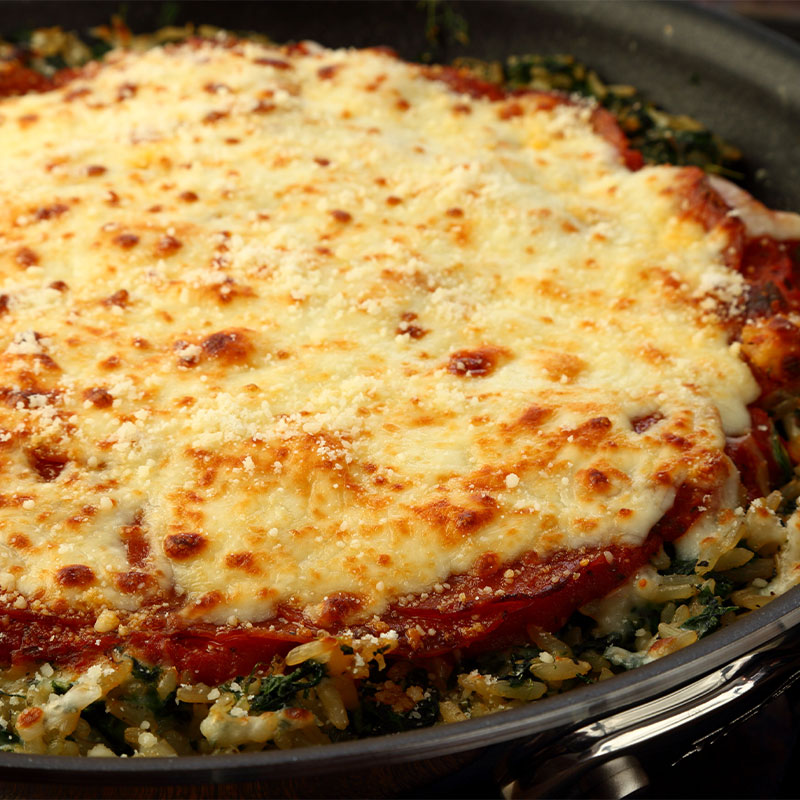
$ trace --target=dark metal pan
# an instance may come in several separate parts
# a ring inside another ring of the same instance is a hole
[[[301,750],[175,759],[88,759],[0,754],[0,776],[18,788],[9,790],[10,796],[119,796],[120,792],[146,796],[169,784],[169,796],[183,796],[177,784],[207,785],[202,796],[273,796],[384,796],[406,792],[489,753],[509,796],[553,796],[602,765],[625,773],[632,747],[679,729],[686,720],[705,721],[697,730],[709,730],[750,711],[800,676],[800,587],[685,650],[614,679],[490,717],[386,737]],[[745,152],[750,190],[769,206],[800,210],[800,48],[787,39],[739,20],[679,3],[653,2],[540,2],[467,2],[457,6],[469,24],[470,45],[445,44],[438,54],[445,59],[464,54],[492,58],[514,53],[571,53],[594,66],[608,81],[634,84],[667,109],[695,116]],[[232,29],[263,31],[278,41],[309,38],[331,46],[389,45],[410,60],[431,48],[425,37],[425,11],[415,2],[189,2],[168,5],[177,15],[174,22],[203,22]],[[106,21],[119,9],[116,2],[0,2],[0,27],[4,32],[52,24],[79,29]],[[128,23],[137,31],[151,30],[165,23],[166,3],[138,2],[128,6]]]

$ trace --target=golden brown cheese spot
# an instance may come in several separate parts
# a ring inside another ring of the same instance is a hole
[[[577,495],[583,500],[589,502],[596,500],[597,496],[610,497],[616,495],[624,488],[630,486],[631,480],[626,474],[607,463],[603,462],[576,472]]]
[[[213,590],[202,595],[193,605],[191,609],[194,613],[203,613],[209,611],[223,602],[223,594],[217,590]]]
[[[111,355],[99,363],[100,367],[105,370],[110,371],[117,369],[121,363],[121,359],[116,355]]]
[[[68,284],[62,280],[57,280],[49,283],[49,288],[51,288],[62,293],[68,290]]]
[[[201,553],[207,545],[207,540],[202,534],[194,532],[171,534],[165,537],[164,542],[164,550],[166,555],[172,559],[182,561],[193,557]]]
[[[16,533],[9,536],[8,543],[13,547],[19,549],[25,549],[31,546],[31,540],[24,534],[20,533]]]
[[[156,246],[156,249],[159,256],[168,256],[173,254],[179,250],[183,246],[181,241],[171,235],[164,235],[159,240]]]
[[[229,116],[229,112],[220,110],[214,110],[209,112],[204,116],[202,120],[204,124],[213,124],[220,120],[225,118]]]
[[[84,390],[83,397],[90,402],[97,408],[107,408],[113,405],[113,397],[105,388],[99,387],[94,387]]]
[[[344,210],[339,209],[335,209],[330,211],[330,215],[338,222],[344,224],[350,222],[352,219],[352,215],[348,212]]]
[[[48,448],[43,446],[29,450],[27,453],[28,462],[31,468],[39,477],[43,482],[51,482],[57,479],[67,464],[69,459],[64,455]]]
[[[690,441],[685,438],[671,432],[666,432],[661,438],[664,442],[681,451],[687,451],[691,449],[693,445]]]
[[[503,348],[491,347],[482,347],[472,350],[459,350],[452,354],[449,359],[447,369],[451,374],[467,377],[485,377],[492,374],[503,356],[508,354]]]
[[[324,80],[333,78],[340,68],[340,65],[326,65],[318,69],[318,73],[319,78]]]
[[[279,70],[288,70],[293,69],[292,65],[284,60],[272,58],[256,58],[252,62],[260,65],[269,66]]]
[[[507,120],[516,117],[520,117],[524,114],[524,110],[520,104],[516,102],[512,102],[504,105],[498,110],[498,117],[503,120]]]
[[[69,210],[69,206],[62,203],[55,203],[51,205],[40,207],[34,210],[33,215],[37,221],[45,220],[49,220],[60,216]]]
[[[90,177],[95,177],[103,175],[107,172],[107,167],[100,165],[88,165],[85,169],[85,174]]]
[[[22,269],[26,269],[32,266],[39,264],[39,256],[35,251],[28,247],[20,247],[15,254],[15,261]]]
[[[22,128],[26,128],[33,124],[39,120],[39,116],[35,114],[25,114],[18,117],[18,122]]]
[[[571,382],[581,374],[586,367],[586,362],[581,358],[570,353],[549,351],[536,354],[536,359],[552,381]]]
[[[117,90],[117,101],[120,102],[135,97],[138,92],[138,85],[130,82],[127,82],[120,85]]]
[[[76,564],[63,567],[56,572],[56,581],[63,586],[69,588],[86,588],[95,582],[96,578],[92,569],[85,565]]]
[[[259,100],[256,104],[251,110],[251,113],[260,114],[266,114],[270,113],[275,110],[277,106],[273,103],[267,100]]]
[[[123,233],[116,235],[113,239],[114,244],[123,249],[131,249],[139,243],[140,239],[138,235],[128,232],[123,232]]]
[[[519,419],[519,424],[525,427],[533,429],[538,429],[548,420],[553,416],[554,412],[552,408],[536,405],[532,405],[527,408]]]
[[[210,94],[225,93],[231,93],[232,91],[230,87],[226,84],[219,82],[207,82],[203,87],[204,91]]]
[[[475,532],[492,521],[497,514],[498,504],[496,500],[489,495],[477,495],[470,497],[470,504],[458,505],[445,498],[433,502],[421,507],[415,507],[414,511],[430,524],[444,534],[446,538],[467,536]]]
[[[460,218],[464,216],[464,213],[462,209],[457,207],[451,207],[445,212],[447,216],[455,218]]]
[[[422,338],[430,331],[420,326],[413,323],[419,316],[413,312],[407,312],[401,315],[401,321],[396,330],[396,334],[401,335],[407,334],[410,338],[417,340]]]
[[[0,297],[0,316],[8,312],[9,308],[9,304],[10,300],[9,295],[3,293]]]
[[[205,355],[209,358],[216,359],[229,364],[241,364],[247,362],[255,348],[247,333],[241,330],[218,331],[201,341],[201,347]]]
[[[180,193],[179,195],[179,199],[186,203],[193,203],[199,201],[199,196],[193,191],[188,190]]]
[[[258,574],[260,571],[256,565],[253,553],[248,551],[227,554],[225,561],[225,565],[233,569],[239,569],[251,574]]]
[[[596,417],[591,419],[569,432],[575,442],[588,448],[593,448],[599,445],[608,435],[612,427],[611,421],[606,417]]]
[[[117,306],[124,309],[129,303],[129,295],[128,291],[124,289],[120,289],[101,301],[103,305],[110,306]]]

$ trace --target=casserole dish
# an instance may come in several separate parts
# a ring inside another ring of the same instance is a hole
[[[587,8],[580,6],[574,6],[566,19],[560,21],[572,23],[577,20],[578,25],[577,29],[572,31],[573,38],[582,31],[584,35],[588,28],[598,42],[602,41],[604,36],[609,36],[608,30],[603,26],[609,24],[607,19],[601,21],[592,17],[592,12]],[[785,197],[780,194],[787,187],[783,187],[782,181],[773,181],[771,185],[767,187],[769,191],[774,193],[771,197],[764,192],[756,190],[758,194],[766,199],[773,205],[785,205]],[[549,719],[550,724],[557,724],[564,721],[564,718],[558,716],[556,704],[550,707],[554,709],[551,713],[557,715],[554,717],[549,717],[548,713],[544,708],[530,709],[531,715],[540,723]],[[522,13],[528,14],[533,13],[527,6],[519,5],[516,5],[507,7],[501,6],[502,12],[496,15],[501,18],[505,15],[504,24],[512,22],[515,15]],[[678,26],[676,35],[676,20],[667,22],[662,20],[663,24],[660,34],[669,40],[677,35],[679,39],[682,32]],[[281,758],[274,758],[270,760],[266,755],[273,755],[277,756],[281,754],[264,754],[263,760],[256,762],[266,768],[270,768],[271,774],[277,774],[282,769],[280,766],[281,762]],[[659,690],[662,690],[674,683],[674,680],[683,680],[686,676],[685,672],[679,674],[679,679],[676,675],[672,678],[668,677],[669,673],[665,666],[660,672]],[[778,97],[777,105],[779,114],[777,115],[782,117],[785,112],[785,99],[790,90],[787,90],[785,86],[779,84],[775,92]],[[536,18],[540,21],[547,20],[550,25],[553,21],[554,7],[544,5],[535,9],[535,14],[541,15]],[[250,28],[259,27],[249,22],[245,23],[229,17],[227,20],[212,20],[215,22],[222,22],[227,27],[235,28],[238,27],[245,27]],[[342,747],[337,747],[337,764],[345,767],[348,761],[348,751]],[[770,95],[766,87],[758,85],[754,88],[761,90],[759,93],[759,103],[763,106],[764,102]],[[481,732],[479,735],[487,741],[491,741],[498,736],[491,733],[487,726],[479,728]],[[787,624],[787,619],[780,613],[780,606],[777,606],[778,610],[771,613],[779,615],[773,619],[779,629],[782,624],[783,625]],[[534,42],[526,41],[523,46],[511,48],[517,50],[535,50],[539,49]],[[248,768],[247,763],[244,763],[239,760],[235,768],[238,775],[247,774]],[[255,7],[251,6],[233,6],[229,9],[238,9],[245,17],[247,13],[252,13]],[[405,6],[399,5],[387,7],[394,13],[405,13],[410,9]],[[292,758],[285,760],[285,764],[291,764],[296,765],[308,759],[298,757],[292,754]],[[701,669],[712,668],[717,662],[715,657],[709,657],[703,664]],[[702,116],[705,121],[709,121],[713,126],[713,122],[709,119],[708,115],[702,112],[707,109],[697,110],[686,108],[698,116]],[[762,630],[772,634],[778,632],[778,629],[768,627],[769,617],[765,618],[762,614],[762,621],[767,625]],[[667,104],[670,102],[661,96],[655,90],[651,93],[657,101]],[[640,699],[642,697],[630,687],[627,688],[632,692],[627,696],[629,700]],[[498,735],[501,738],[505,738],[510,735],[516,735],[512,730],[512,726],[506,728],[504,733]],[[721,653],[726,653],[730,657],[730,653],[726,650],[721,641],[717,638],[719,649],[714,652]],[[182,764],[171,774],[178,774],[185,769],[189,769],[192,765],[188,764]],[[648,60],[654,57],[658,50],[657,46],[648,48]],[[448,742],[453,743],[459,740],[456,733],[444,737]],[[287,38],[291,35],[286,33],[269,31],[277,38]],[[582,52],[578,52],[576,47],[565,47],[561,49],[570,49],[577,52],[580,57],[592,59]],[[674,61],[674,56],[669,46],[664,49],[664,54]],[[215,769],[224,769],[225,765],[222,761],[216,760]],[[430,740],[425,746],[423,737],[415,740],[423,744],[430,753]],[[783,169],[780,174],[781,180],[790,173],[790,169]],[[388,748],[393,750],[400,740],[396,739],[388,745]],[[594,710],[582,715],[585,716],[590,716],[601,709],[593,706]],[[735,138],[738,144],[741,140],[724,130],[721,131],[731,138]],[[624,39],[624,44],[627,46],[638,40],[632,39]],[[320,764],[329,760],[322,756],[314,764]],[[698,67],[708,68],[707,62],[702,59]],[[446,744],[443,750],[438,752],[444,752],[450,749],[454,745],[450,744]],[[475,19],[473,25],[477,28],[481,27],[479,19]],[[791,76],[788,76],[787,86],[797,85],[791,81]],[[366,748],[374,757],[377,751],[373,749]],[[662,65],[657,64],[653,68],[657,73]],[[608,70],[598,63],[599,68],[610,74]],[[750,647],[760,643],[757,641],[751,641]],[[767,178],[771,178],[771,174],[767,166]],[[491,55],[487,52],[475,54],[479,55]],[[573,40],[578,42],[582,39],[578,36]],[[326,36],[319,36],[315,37],[325,40]],[[660,40],[657,39],[651,44],[656,45]],[[654,15],[649,18],[650,21],[659,15]],[[650,89],[646,85],[642,84],[646,91]],[[62,765],[65,769],[69,770],[69,765]],[[308,35],[315,36],[315,32],[309,32]],[[774,128],[771,128],[769,133],[774,134]],[[747,149],[746,143],[742,142],[744,149]],[[775,608],[775,604],[772,605],[767,610]],[[470,15],[478,12],[471,10]],[[762,138],[766,138],[766,132],[764,132]],[[725,70],[723,68],[720,74],[724,74]],[[504,45],[508,50],[508,42]],[[419,752],[412,747],[413,752]],[[22,766],[22,764],[15,764],[15,766]],[[570,703],[569,706],[574,706],[574,703]],[[609,689],[610,695],[614,693]],[[120,772],[125,772],[124,767]],[[789,160],[790,164],[792,160],[790,156]],[[585,693],[584,697],[590,696]],[[615,693],[616,700],[619,700]],[[479,8],[476,6],[471,9]],[[478,727],[474,728],[477,732]],[[609,16],[613,17],[613,13]],[[761,145],[763,148],[763,140]],[[794,620],[789,619],[790,622]]]

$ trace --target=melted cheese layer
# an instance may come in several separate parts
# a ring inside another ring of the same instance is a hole
[[[206,44],[113,55],[60,91],[5,100],[0,105],[0,268],[3,278],[0,323],[0,581],[9,602],[40,609],[132,612],[163,598],[188,619],[266,621],[288,605],[315,619],[325,598],[342,593],[356,599],[357,618],[379,614],[400,597],[422,593],[491,552],[501,560],[585,546],[642,543],[686,480],[711,489],[736,482],[723,450],[726,436],[744,432],[758,388],[714,312],[737,301],[742,279],[723,265],[728,239],[722,228],[708,231],[681,213],[680,170],[664,167],[627,171],[613,146],[593,131],[588,107],[566,104],[542,109],[536,95],[499,103],[458,95],[412,66],[377,51],[287,52],[244,42],[228,49]],[[704,540],[718,536],[711,510],[697,527]]]

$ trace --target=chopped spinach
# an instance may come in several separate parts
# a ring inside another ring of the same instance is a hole
[[[674,558],[671,562],[670,566],[665,570],[665,574],[669,574],[690,575],[695,574],[698,563],[697,559],[684,559]]]
[[[303,692],[305,696],[310,689],[318,685],[327,674],[327,670],[324,664],[313,660],[309,660],[302,663],[292,672],[286,675],[270,675],[260,678],[260,686],[250,702],[250,710],[256,712],[275,711],[291,705],[298,693]]]
[[[55,679],[51,681],[51,689],[53,693],[57,695],[63,695],[71,688],[71,684],[69,682]]]
[[[361,685],[361,702],[357,708],[350,712],[350,730],[358,737],[374,736],[433,726],[438,720],[440,695],[437,689],[430,685],[426,670],[417,668],[410,671],[399,684],[405,689],[411,686],[418,686],[424,691],[424,695],[409,711],[397,711],[392,706],[377,699],[377,695],[383,684],[368,682]]]
[[[713,593],[708,587],[704,586],[697,599],[704,606],[699,613],[689,618],[680,626],[685,629],[696,631],[699,638],[718,628],[722,616],[731,611],[737,611],[739,607],[735,605],[724,605],[722,599]]]
[[[91,704],[81,712],[81,716],[91,727],[93,732],[114,752],[118,755],[133,755],[133,748],[124,740],[124,732],[128,725],[124,722],[106,711],[105,701],[101,699]]]
[[[517,687],[533,679],[529,669],[532,661],[538,657],[541,650],[534,645],[510,648],[506,650],[486,652],[463,664],[462,672],[469,672],[475,669],[482,674],[495,676],[509,681],[510,685]]]
[[[134,677],[143,682],[148,683],[155,683],[161,675],[161,668],[158,666],[148,666],[133,657],[132,662],[132,673]]]
[[[791,480],[793,473],[793,469],[791,460],[785,448],[783,440],[773,425],[770,434],[770,443],[773,457],[781,472],[780,479],[782,483],[786,483]]]

